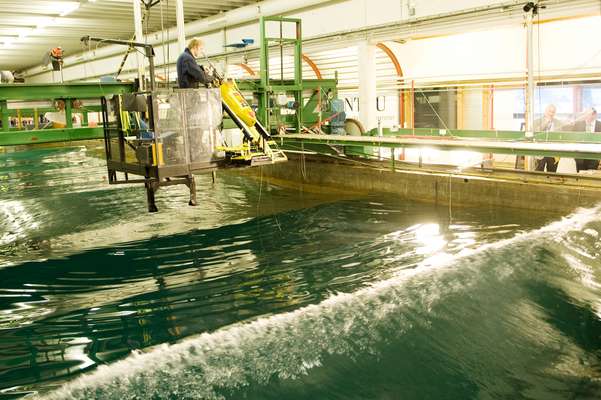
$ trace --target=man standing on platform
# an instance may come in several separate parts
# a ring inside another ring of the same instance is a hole
[[[585,110],[584,117],[575,122],[573,130],[576,132],[583,132],[592,133],[601,132],[601,122],[597,120],[597,111],[593,108]],[[594,170],[598,169],[600,161],[598,160],[576,159],[576,163],[577,171],[586,170]]]
[[[204,44],[200,39],[194,38],[189,41],[187,48],[178,58],[176,63],[178,79],[178,84],[179,88],[197,88],[201,85],[207,85],[214,81],[212,68],[209,66],[199,66],[195,60],[202,54]]]
[[[561,121],[555,118],[556,112],[556,105],[551,104],[546,107],[543,117],[534,122],[534,133],[543,132],[560,131],[563,125]],[[545,166],[547,171],[548,172],[557,172],[558,158],[557,160],[553,157],[536,158],[536,162],[535,171],[545,171]]]

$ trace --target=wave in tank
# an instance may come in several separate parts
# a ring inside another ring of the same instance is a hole
[[[157,398],[214,399],[223,398],[223,393],[255,385],[265,385],[274,379],[292,379],[306,375],[311,369],[320,366],[326,356],[344,356],[353,359],[365,354],[377,353],[377,343],[386,342],[390,336],[401,336],[427,322],[427,317],[437,305],[457,293],[465,293],[471,289],[494,290],[500,283],[517,279],[516,275],[533,275],[537,272],[530,269],[530,260],[543,243],[547,243],[549,235],[554,235],[556,244],[580,231],[593,236],[600,232],[589,225],[599,224],[600,207],[581,211],[538,230],[521,234],[513,238],[482,246],[455,256],[436,255],[425,260],[414,269],[401,271],[394,277],[349,294],[343,293],[337,294],[322,302],[292,312],[261,318],[252,322],[238,324],[184,340],[179,344],[159,346],[144,353],[134,353],[122,361],[99,367],[96,371],[68,383],[56,391],[45,395],[42,399],[88,399]],[[496,260],[492,268],[491,258]]]

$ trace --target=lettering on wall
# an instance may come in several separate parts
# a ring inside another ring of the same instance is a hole
[[[345,111],[350,112],[359,112],[359,97],[354,97],[350,98],[346,97],[344,98],[345,102]]]
[[[386,107],[386,96],[381,96],[383,95],[376,97],[376,107],[377,111],[381,112],[385,111]]]
[[[356,113],[360,111],[360,98],[357,96],[353,96],[351,97],[343,97],[345,104],[345,112],[350,113]],[[395,107],[393,103],[388,102],[390,96],[381,95],[377,97],[375,103],[376,110],[379,112],[384,112],[388,111],[386,107]],[[398,96],[392,96],[391,98],[396,101],[398,100]],[[396,112],[396,108],[389,111],[391,111]]]

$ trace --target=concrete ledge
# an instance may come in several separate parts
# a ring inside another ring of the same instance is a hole
[[[317,155],[288,154],[290,161],[286,163],[262,167],[263,176],[321,187],[326,191],[331,188],[370,193],[375,192],[396,194],[405,199],[455,206],[507,207],[550,212],[568,213],[579,207],[589,207],[601,202],[601,179],[579,178],[560,175],[507,171],[489,171],[473,169],[459,173],[453,171],[399,166],[394,170],[378,162],[343,160]]]

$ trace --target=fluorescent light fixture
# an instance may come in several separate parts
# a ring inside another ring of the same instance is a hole
[[[24,39],[28,37],[34,30],[29,28],[25,28],[27,29],[22,29],[20,30],[18,35],[19,37],[19,39]]]
[[[37,23],[36,29],[38,30],[42,30],[47,27],[47,26],[52,25],[57,21],[57,18],[49,18],[42,20],[43,21]]]
[[[76,2],[75,1],[71,2],[64,2],[56,3],[56,9],[59,13],[60,16],[65,16],[72,12],[76,10],[80,7],[80,2]]]
[[[12,46],[14,42],[14,38],[10,37],[6,37],[2,39],[3,45],[4,48],[8,48],[12,47]]]

